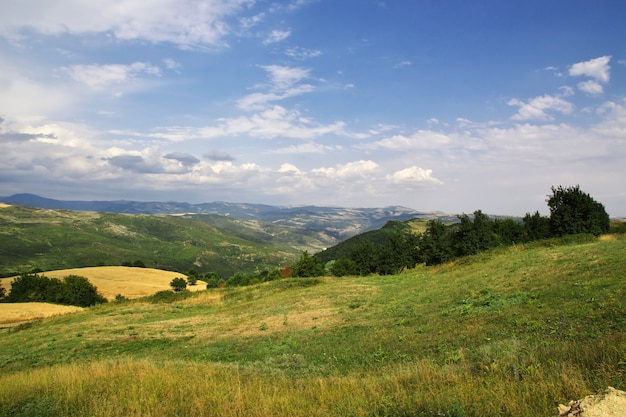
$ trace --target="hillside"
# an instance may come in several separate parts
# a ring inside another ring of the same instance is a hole
[[[316,250],[328,244],[326,238],[318,233],[250,220],[243,220],[214,215],[190,215],[172,216],[134,215],[43,209],[6,205],[0,208],[0,274],[4,275],[35,270],[50,270],[103,265],[119,265],[140,260],[148,267],[182,272],[194,267],[200,271],[211,271],[227,277],[237,271],[252,272],[265,269],[272,269],[294,260],[304,250]]]
[[[558,414],[557,405],[626,383],[626,282],[624,278],[626,237],[610,235],[592,241],[569,239],[569,244],[554,240],[500,249],[435,267],[420,267],[400,275],[382,277],[285,279],[254,286],[208,290],[164,304],[145,299],[104,305],[5,331],[0,343],[0,415],[36,415],[45,410],[48,415],[125,415],[318,416],[340,415],[371,416],[550,416]]]
[[[0,202],[16,205],[48,209],[135,214],[156,214],[160,215],[173,214],[212,214],[246,220],[253,220],[298,229],[306,235],[313,233],[321,235],[325,243],[321,248],[331,246],[354,235],[381,227],[390,220],[405,220],[418,217],[424,219],[447,219],[456,217],[440,213],[420,212],[406,207],[394,206],[379,208],[352,208],[309,206],[276,206],[260,204],[217,202],[194,204],[179,202],[146,202],[121,200],[113,201],[71,201],[50,199],[31,194],[16,194],[8,197],[0,197]]]

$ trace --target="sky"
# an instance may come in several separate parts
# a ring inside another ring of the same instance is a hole
[[[626,4],[623,0],[178,0],[0,0],[0,195],[31,193],[54,199],[253,203],[350,207],[406,206],[417,210],[523,216],[527,213],[549,213],[546,200],[553,186],[577,186],[603,204],[611,217],[626,217]]]

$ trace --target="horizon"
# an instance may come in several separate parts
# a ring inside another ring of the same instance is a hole
[[[482,212],[510,216],[549,212],[545,201],[554,186],[578,186],[605,207],[611,218],[626,218],[626,47],[625,3],[619,0],[495,2],[491,0],[435,2],[397,2],[377,0],[291,0],[268,2],[261,0],[185,0],[84,2],[77,0],[25,0],[16,5],[0,4],[0,194],[28,193],[58,200],[262,204],[287,207],[377,208],[399,206],[425,212],[464,213]]]

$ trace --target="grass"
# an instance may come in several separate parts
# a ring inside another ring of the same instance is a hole
[[[145,298],[94,307],[70,315],[48,318],[6,333],[0,338],[0,415],[148,416],[152,415],[295,416],[520,416],[557,415],[557,405],[612,386],[623,389],[626,377],[626,283],[624,279],[626,238],[619,237],[501,249],[434,268],[420,267],[392,277],[289,279],[248,287],[205,291],[157,303]]]

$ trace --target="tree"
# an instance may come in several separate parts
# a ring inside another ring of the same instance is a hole
[[[309,255],[308,251],[304,251],[301,256],[299,260],[292,268],[293,276],[298,277],[313,277],[320,276],[324,274],[324,267],[318,258]]]
[[[85,307],[108,301],[98,293],[96,288],[84,277],[73,275],[66,276],[62,281],[57,279],[35,274],[22,274],[12,282],[11,290],[9,295],[6,299],[7,302],[30,302],[37,301],[73,305]]]
[[[523,219],[524,231],[524,241],[531,241],[549,238],[551,233],[550,230],[550,218],[540,215],[539,211],[536,211],[532,216],[528,212]]]
[[[350,258],[356,265],[357,273],[362,276],[366,276],[375,272],[376,270],[376,253],[373,245],[370,240],[366,240],[354,247],[351,252]]]
[[[552,187],[552,195],[548,198],[547,202],[550,209],[550,229],[552,234],[558,236],[581,233],[591,233],[595,235],[608,232],[610,225],[610,219],[603,205],[597,202],[588,194],[581,191],[579,186],[564,188],[560,185],[558,188]]]
[[[445,224],[437,220],[430,220],[425,231],[422,235],[419,243],[421,259],[427,265],[434,265],[443,263],[451,260],[454,258],[450,234]]]
[[[188,270],[187,275],[187,280],[188,284],[192,286],[196,285],[199,278],[198,277],[198,271],[194,268],[192,268]]]
[[[330,268],[330,273],[334,276],[339,277],[351,275],[356,275],[358,274],[357,270],[357,266],[355,262],[351,259],[347,258],[340,258],[333,262]]]
[[[170,286],[172,287],[175,292],[179,292],[185,290],[187,285],[187,283],[185,279],[180,277],[176,277],[170,282]]]
[[[97,288],[84,277],[75,275],[70,275],[63,278],[63,291],[59,303],[86,307],[106,302],[105,298],[97,292]]]

